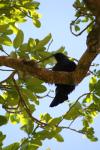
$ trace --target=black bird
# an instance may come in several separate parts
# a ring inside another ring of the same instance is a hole
[[[56,88],[55,92],[55,96],[53,100],[50,105],[50,107],[53,107],[59,105],[59,104],[64,102],[64,101],[68,99],[68,94],[72,92],[75,88],[75,85],[61,84],[55,84]],[[76,66],[75,62],[72,61],[68,59],[68,57],[61,53],[56,53],[58,54],[54,54],[54,56],[57,62],[56,65],[51,69],[54,71],[62,71],[71,72],[75,70]]]

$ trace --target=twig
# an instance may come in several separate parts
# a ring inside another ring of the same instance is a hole
[[[76,119],[76,118],[73,120],[72,120],[68,127],[70,128],[72,124],[73,124]]]
[[[68,129],[75,132],[83,134],[80,130],[77,130],[69,127],[59,126],[60,128],[64,129]]]
[[[0,69],[0,71],[15,71],[12,69]]]
[[[72,31],[72,24],[70,24],[70,30],[73,35],[78,36],[79,36],[87,29],[95,22],[93,21],[83,29],[80,33],[76,34]],[[74,23],[75,23],[75,22],[74,21]]]
[[[13,72],[4,80],[0,82],[0,84],[2,84],[6,82],[8,81],[6,80],[8,80],[14,76],[16,72],[15,70],[14,72]]]
[[[51,98],[55,98],[53,96],[47,95],[47,97]]]
[[[62,117],[62,118],[58,124],[57,125],[57,126],[63,121],[66,114],[68,114],[71,110],[82,97],[87,95],[91,93],[86,93],[84,94],[83,94],[77,98],[77,100],[75,102],[69,109]],[[72,123],[71,122],[71,124],[72,124]],[[69,124],[69,126],[70,126],[70,125]]]
[[[83,97],[89,94],[92,94],[89,92],[87,93],[85,93],[78,97],[76,101],[73,105],[71,106],[75,105],[75,103],[76,103]]]
[[[31,119],[41,126],[42,128],[47,125],[47,124],[40,121],[34,117],[32,115],[30,110],[24,100],[21,94],[18,86],[14,78],[12,78],[13,81],[17,92],[20,98],[20,101],[24,108],[27,113]]]
[[[47,52],[48,51],[53,41],[53,39],[52,39],[47,48]]]
[[[40,96],[36,95],[37,97],[41,99],[46,97],[55,98],[51,96],[48,94],[52,91],[50,89],[47,94],[43,96]]]
[[[34,129],[32,133],[33,135],[37,132],[36,131],[39,127],[38,123],[37,125]]]
[[[10,55],[5,51],[2,49],[1,51],[4,53],[8,56]]]
[[[91,66],[96,67],[100,66],[100,64],[91,64]]]
[[[93,76],[97,76],[96,75],[93,71],[89,70],[90,74],[92,74]]]

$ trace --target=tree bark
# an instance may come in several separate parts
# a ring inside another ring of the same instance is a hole
[[[73,72],[60,72],[56,71],[56,72],[43,68],[40,68],[37,64],[37,63],[32,60],[16,59],[10,57],[4,56],[0,56],[0,65],[2,66],[6,66],[14,69],[20,71],[29,73],[29,74],[38,78],[48,83],[54,83],[71,84],[79,84],[85,77],[86,76],[90,66],[93,61],[99,53],[100,51],[100,29],[99,25],[94,25],[94,27],[87,37],[87,49],[80,59],[77,66],[75,71]]]

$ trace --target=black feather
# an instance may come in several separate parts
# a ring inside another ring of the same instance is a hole
[[[75,88],[75,85],[61,84],[55,84],[56,88],[55,92],[55,96],[53,100],[50,105],[50,107],[53,107],[59,105],[59,104],[64,102],[64,101],[68,99],[68,94],[72,92]],[[68,57],[61,53],[58,53],[54,55],[54,56],[57,61],[56,65],[54,66],[52,70],[55,71],[62,71],[71,72],[75,70],[76,69],[76,65],[75,62],[72,61],[68,59]]]

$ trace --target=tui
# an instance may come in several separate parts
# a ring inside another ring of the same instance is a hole
[[[56,88],[55,92],[55,96],[53,100],[50,105],[50,107],[53,107],[59,105],[59,104],[64,102],[64,101],[68,99],[68,94],[72,92],[75,88],[75,85],[61,84],[55,84]],[[75,62],[72,61],[68,59],[68,57],[61,53],[58,53],[54,54],[54,56],[57,62],[56,65],[51,69],[54,71],[62,71],[71,72],[75,70],[76,66]]]

